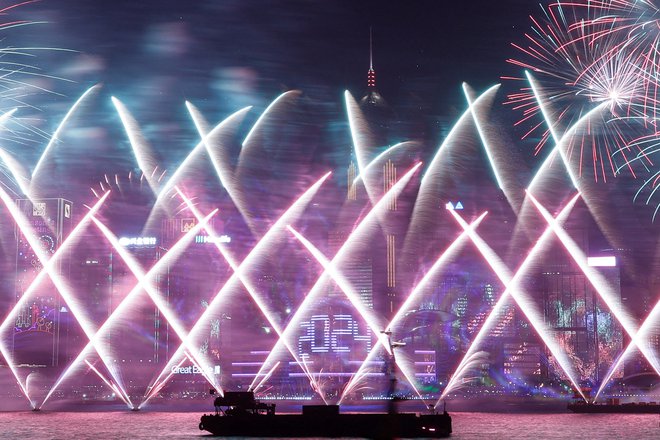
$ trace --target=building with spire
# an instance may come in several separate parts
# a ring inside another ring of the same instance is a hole
[[[389,130],[394,120],[394,112],[380,93],[376,86],[376,72],[373,66],[373,40],[372,31],[370,27],[369,67],[367,74],[367,88],[365,93],[359,102],[360,108],[369,123],[372,137],[376,148],[385,146],[388,138]]]
[[[370,28],[369,51],[369,67],[367,73],[367,89],[358,102],[358,118],[365,122],[358,128],[361,142],[360,151],[353,149],[347,172],[347,202],[362,204],[366,201],[373,205],[388,191],[393,187],[397,180],[398,174],[396,157],[382,158],[372,169],[357,182],[356,177],[360,174],[360,166],[364,166],[387,149],[390,139],[390,130],[396,120],[395,114],[377,89],[376,72],[374,68],[373,34]],[[372,267],[369,271],[356,269],[352,272],[364,274],[372,273],[371,288],[373,299],[372,303],[377,312],[383,316],[390,317],[395,313],[399,302],[397,292],[399,275],[397,269],[397,250],[402,247],[401,220],[397,212],[399,207],[397,198],[393,197],[387,201],[387,213],[379,218],[380,226],[380,235],[370,250],[371,256],[363,259],[363,264],[371,263]],[[365,288],[364,280],[360,280],[360,285]],[[360,164],[358,154],[364,163]]]

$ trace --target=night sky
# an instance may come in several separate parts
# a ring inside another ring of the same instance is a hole
[[[90,85],[103,84],[99,99],[79,113],[89,133],[99,127],[115,131],[117,142],[125,141],[110,99],[112,95],[124,102],[140,122],[145,135],[171,156],[167,166],[174,167],[187,153],[181,147],[197,137],[184,102],[189,101],[199,108],[210,122],[218,122],[242,107],[254,105],[257,116],[278,94],[291,89],[301,90],[328,122],[323,129],[333,130],[328,144],[341,146],[342,158],[335,158],[330,167],[345,167],[345,143],[347,139],[343,92],[348,89],[358,99],[366,90],[366,74],[369,67],[369,30],[373,30],[373,55],[378,89],[401,119],[423,118],[428,128],[420,136],[437,146],[466,104],[460,85],[465,81],[479,92],[501,81],[501,75],[520,75],[518,68],[505,63],[507,58],[516,56],[512,41],[521,40],[530,23],[528,14],[539,12],[539,6],[522,0],[456,2],[455,4],[439,1],[193,1],[193,2],[117,0],[119,1],[43,0],[12,9],[8,17],[36,22],[33,25],[5,30],[5,45],[57,48],[65,50],[38,50],[36,56],[18,59],[41,69],[41,73],[63,79],[38,78],[39,86],[56,93],[38,95],[24,100],[39,111],[34,116],[44,133],[52,133],[61,117]],[[29,164],[42,152],[44,138],[33,143],[33,148],[18,147]],[[29,117],[36,112],[31,108],[21,109],[17,115]],[[409,133],[402,133],[390,142],[408,140]],[[516,115],[506,107],[501,113],[512,120]],[[519,85],[505,80],[505,89],[514,90]]]
[[[79,51],[78,55],[67,54],[47,55],[49,68],[85,85],[103,81],[117,95],[132,93],[144,83],[159,84],[174,104],[184,99],[218,101],[209,103],[209,108],[232,107],[231,99],[253,103],[269,101],[283,90],[299,88],[309,94],[339,99],[342,91],[348,89],[359,95],[365,87],[368,64],[369,26],[373,28],[374,60],[379,90],[394,104],[405,101],[409,95],[418,96],[437,112],[444,113],[449,106],[464,106],[460,86],[463,80],[480,89],[498,82],[501,75],[515,72],[504,60],[516,53],[509,43],[521,40],[530,23],[528,15],[540,11],[537,4],[521,0],[450,2],[436,0],[408,1],[328,1],[318,2],[297,0],[260,2],[235,0],[182,2],[149,0],[136,2],[130,0],[102,1],[69,0],[65,3],[44,0],[19,9],[21,13],[36,21],[45,20],[49,23],[13,32],[14,41],[29,37],[35,44],[52,45]],[[227,88],[234,88],[233,93],[221,93]],[[237,93],[236,80],[243,94]]]

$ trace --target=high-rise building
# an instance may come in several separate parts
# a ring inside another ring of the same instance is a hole
[[[110,244],[101,238],[90,234],[78,241],[72,254],[70,266],[70,273],[68,279],[75,292],[77,297],[81,299],[87,316],[95,323],[103,323],[111,314],[113,310],[113,265],[115,256]],[[61,354],[67,363],[73,361],[87,341],[86,335],[80,330],[72,313],[62,313]]]
[[[396,197],[391,197],[386,202],[388,211],[379,217],[380,233],[375,245],[371,247],[372,254],[369,259],[372,265],[373,304],[375,309],[383,316],[393,316],[401,302],[399,291],[400,287],[400,272],[398,268],[398,253],[402,246],[402,235],[398,229],[398,201]],[[367,72],[367,90],[359,102],[360,113],[369,126],[361,128],[362,152],[356,153],[372,159],[385,150],[388,140],[390,127],[394,121],[394,114],[376,87],[376,74],[373,63],[373,46],[370,32],[370,47],[369,68]],[[374,202],[393,187],[397,180],[397,164],[392,159],[386,159],[381,168],[371,167],[368,175],[364,175],[359,182],[360,186],[364,185],[366,189],[367,201]],[[359,170],[356,164],[357,158],[352,154],[348,170],[348,182],[347,200],[365,202],[357,195],[362,193],[355,184]],[[375,183],[381,181],[381,186]]]
[[[370,252],[361,252],[360,255],[354,255],[344,261],[341,268],[342,272],[360,298],[363,305],[371,309],[374,307],[373,288],[373,270],[372,257]],[[328,239],[329,246],[334,256],[348,237],[348,235],[337,229],[330,232]],[[329,288],[333,292],[339,289],[332,283]]]
[[[620,326],[585,274],[577,268],[575,263],[567,260],[564,252],[559,252],[554,255],[554,264],[550,262],[544,265],[540,287],[542,294],[545,319],[548,326],[552,329],[560,347],[564,351],[582,380],[586,383],[597,383],[603,378],[621,350],[622,344]],[[610,288],[620,298],[619,274],[618,267],[597,267],[592,268],[599,271]]]
[[[32,286],[33,281],[44,268],[43,263],[22,231],[17,226],[16,275],[15,284],[17,301],[29,290],[30,297],[17,313],[13,338],[13,353],[15,363],[49,366],[57,366],[60,360],[61,318],[68,311],[61,296],[50,277],[44,277],[38,285]],[[33,234],[43,253],[48,258],[52,257],[72,228],[72,202],[58,197],[57,199],[20,199],[16,201],[17,207],[27,220],[29,233]],[[68,259],[58,258],[57,263],[51,267],[51,272],[55,277],[68,276]]]

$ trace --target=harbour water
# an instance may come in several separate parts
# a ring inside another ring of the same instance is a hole
[[[198,428],[200,413],[186,412],[54,412],[45,411],[41,412],[0,412],[0,436],[4,439],[23,439],[27,438],[77,440],[92,438],[100,440],[131,439],[185,439],[210,438]],[[660,438],[660,415],[584,414],[561,413],[543,414],[517,414],[452,412],[454,432],[451,438],[455,440],[482,439],[494,440],[501,439],[633,439],[640,440]]]

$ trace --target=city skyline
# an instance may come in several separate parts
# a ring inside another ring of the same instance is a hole
[[[476,363],[535,374],[571,385],[580,394],[585,380],[609,384],[608,370],[628,341],[618,333],[634,334],[657,301],[658,235],[654,207],[631,202],[640,182],[625,176],[605,182],[575,159],[532,155],[516,137],[511,108],[501,105],[507,94],[495,88],[462,86],[462,102],[446,115],[424,111],[429,104],[407,104],[412,95],[387,84],[397,54],[374,34],[374,57],[370,72],[368,32],[361,28],[366,44],[360,44],[360,68],[349,74],[362,80],[346,92],[324,80],[321,94],[304,90],[319,73],[300,83],[301,87],[264,97],[260,86],[241,89],[244,80],[260,83],[263,75],[231,66],[218,91],[246,91],[221,104],[223,121],[217,128],[211,99],[189,100],[185,91],[168,93],[177,81],[148,69],[153,76],[121,88],[110,74],[108,84],[77,91],[80,101],[60,96],[52,119],[60,121],[68,108],[73,116],[56,131],[46,129],[23,155],[15,144],[7,150],[27,172],[5,158],[4,204],[14,221],[3,228],[4,273],[29,273],[35,277],[69,237],[53,239],[29,231],[45,225],[23,221],[20,216],[48,218],[45,198],[72,201],[69,213],[75,224],[96,223],[95,232],[82,235],[82,249],[64,252],[68,261],[39,295],[56,298],[52,310],[75,315],[71,339],[82,351],[64,357],[43,398],[87,364],[131,408],[146,403],[167,385],[169,371],[188,375],[184,362],[214,386],[263,386],[282,362],[290,362],[282,373],[312,384],[305,390],[329,401],[343,400],[379,360],[344,358],[345,336],[366,356],[388,349],[380,332],[389,328],[413,350],[398,360],[409,394],[435,401],[460,388],[458,381],[473,372]],[[150,49],[167,65],[188,51],[174,43],[191,43],[176,25],[156,26],[153,33],[182,37]],[[13,310],[2,320],[4,362],[14,365],[15,333],[8,329],[12,321],[36,326],[40,311],[33,306],[16,321]],[[502,318],[515,328],[510,340],[490,347],[492,359],[487,362],[478,342]],[[153,348],[153,372],[131,367],[133,388],[123,386],[119,355],[143,362]],[[103,313],[94,317],[84,294],[94,283],[109,284],[109,297],[95,302]],[[28,306],[26,290],[7,281],[2,304]],[[178,267],[176,239],[184,237],[198,245],[217,245],[220,254],[186,249]],[[221,350],[237,355],[242,367],[259,365],[259,371],[239,372],[230,380],[219,373],[234,367]],[[657,339],[652,326],[641,354],[657,369]],[[119,309],[126,314],[112,318],[121,330],[102,344],[95,335]],[[587,263],[586,257],[615,257],[616,273]],[[28,369],[12,371],[24,394],[29,395]],[[153,284],[142,291],[134,283],[155,266]],[[98,241],[108,271],[82,268],[97,265],[94,246]],[[89,75],[105,63],[84,58],[78,66]],[[232,303],[212,293],[226,291],[248,301]],[[144,351],[132,351],[126,335],[141,339]],[[540,249],[555,234],[551,256],[542,258]],[[500,299],[507,293],[517,312],[515,320]],[[162,109],[175,100],[182,111],[166,116]],[[14,199],[34,198],[30,207],[14,208]],[[58,133],[51,150],[43,149],[51,132]],[[243,108],[253,93],[258,95],[254,108]],[[585,117],[564,128],[570,135]],[[423,397],[420,383],[436,387]],[[321,269],[329,271],[321,284],[315,283]],[[100,209],[92,221],[85,206]],[[405,321],[413,311],[425,317]],[[237,345],[229,328],[242,335]],[[132,303],[140,291],[149,296]],[[237,316],[251,324],[242,329]],[[435,381],[415,380],[433,374]],[[331,259],[345,266],[326,266]],[[33,260],[21,266],[25,253]],[[310,371],[306,359],[317,363]],[[36,408],[44,402],[30,398]],[[543,107],[544,95],[535,99]]]

